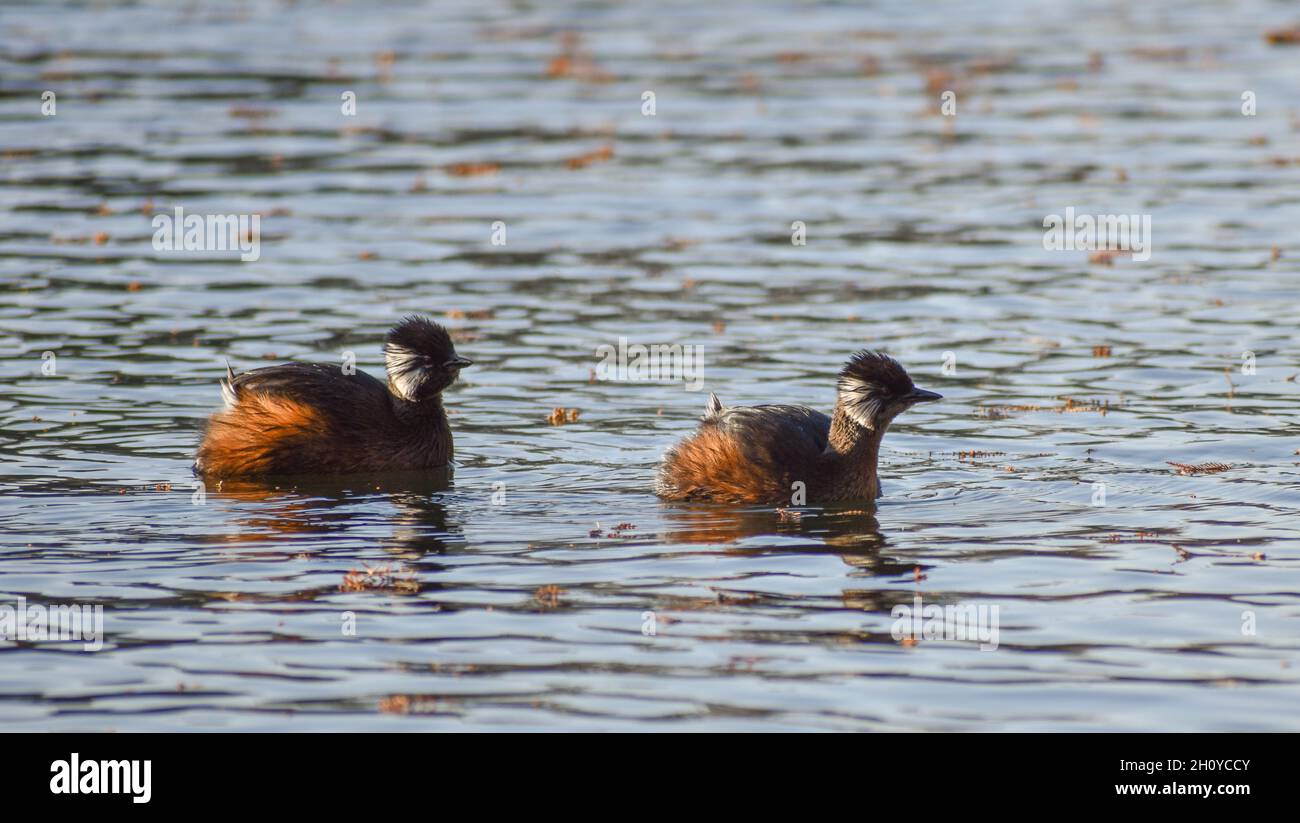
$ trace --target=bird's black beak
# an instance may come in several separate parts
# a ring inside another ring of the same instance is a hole
[[[912,391],[905,396],[905,399],[912,403],[936,401],[942,399],[942,395],[934,392],[914,387]]]
[[[461,369],[473,365],[472,361],[464,357],[456,356],[444,364],[447,368]]]

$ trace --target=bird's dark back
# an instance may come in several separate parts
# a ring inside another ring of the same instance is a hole
[[[385,383],[360,370],[345,375],[338,364],[324,363],[289,363],[252,370],[235,376],[233,387],[237,393],[252,392],[285,398],[314,407],[332,418],[344,421],[362,419],[375,420],[374,415],[391,416],[391,395]]]
[[[821,412],[804,406],[784,405],[761,405],[749,407],[730,407],[711,417],[705,425],[716,425],[743,445],[748,456],[760,462],[770,462],[790,468],[817,457],[827,448],[831,419]]]

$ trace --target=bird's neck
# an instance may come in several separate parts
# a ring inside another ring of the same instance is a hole
[[[837,404],[832,420],[828,441],[828,456],[832,462],[830,482],[835,486],[836,496],[840,499],[860,499],[873,500],[878,496],[879,486],[877,467],[880,447],[887,425],[879,425],[873,428],[867,428],[856,421],[841,405]]]
[[[440,422],[445,425],[447,419],[442,400],[441,393],[417,401],[404,399],[394,394],[394,410],[399,419],[410,425],[431,424],[436,425]]]
[[[391,447],[407,457],[405,463],[430,467],[447,465],[453,458],[454,452],[451,432],[446,412],[440,394],[417,401],[405,400],[394,396],[393,401],[394,414],[399,424]]]

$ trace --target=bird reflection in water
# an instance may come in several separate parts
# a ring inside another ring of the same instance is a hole
[[[873,511],[859,506],[843,505],[806,509],[737,508],[711,504],[673,505],[666,509],[667,528],[662,536],[667,543],[742,543],[750,538],[790,537],[774,545],[770,540],[764,541],[769,549],[829,552],[841,554],[846,563],[881,574],[896,574],[910,570],[914,564],[895,561],[881,555],[888,542]],[[734,550],[745,551],[746,546],[738,545]]]
[[[449,515],[445,492],[451,490],[451,469],[440,472],[387,473],[371,475],[284,477],[250,480],[226,480],[205,490],[209,506],[219,500],[233,516],[234,530],[212,537],[216,541],[235,544],[268,543],[294,554],[309,554],[328,549],[335,541],[353,548],[359,537],[382,548],[396,560],[414,560],[430,555],[439,555],[464,544],[463,524]],[[392,510],[377,509],[376,503],[390,505]]]
[[[666,510],[667,529],[662,537],[667,543],[736,544],[727,547],[727,552],[762,554],[774,551],[836,553],[842,562],[854,568],[850,576],[871,578],[913,576],[918,568],[917,562],[891,557],[883,552],[889,544],[872,509],[847,504],[809,509],[743,509],[707,504],[674,506]],[[887,613],[898,598],[890,589],[854,588],[842,590],[841,601],[845,607],[858,611]],[[745,544],[752,538],[760,538],[751,546]]]

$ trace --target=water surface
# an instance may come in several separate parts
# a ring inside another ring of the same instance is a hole
[[[1269,45],[1263,32],[1298,21],[1283,3],[894,4],[502,3],[401,4],[381,12],[364,3],[43,3],[7,6],[0,21],[0,598],[105,606],[105,647],[0,641],[0,723],[6,729],[152,730],[487,729],[935,730],[1300,729],[1300,572],[1296,345],[1300,47]],[[284,486],[211,488],[197,501],[189,464],[228,357],[238,370],[290,359],[338,361],[344,351],[378,376],[383,332],[411,310],[438,316],[476,365],[448,395],[459,461],[453,483],[381,477]],[[661,451],[692,428],[710,390],[728,403],[799,402],[829,409],[837,367],[860,346],[888,349],[943,400],[901,417],[884,442],[881,506],[776,511],[660,504],[649,491]],[[1042,219],[1071,205],[1082,213],[1150,213],[1154,248],[1148,262],[1042,249]],[[262,214],[261,259],[154,252],[150,215],[172,210]],[[703,345],[704,388],[593,380],[597,347],[619,341]],[[999,606],[1000,644],[894,639],[892,607],[925,602]],[[41,91],[56,91],[57,115],[40,116]],[[549,424],[554,407],[579,409],[576,422]],[[940,114],[939,93],[952,89],[958,115]],[[356,92],[356,116],[340,113],[342,92]],[[1257,115],[1242,116],[1243,91],[1256,94]],[[793,222],[807,225],[807,245],[791,244]],[[44,351],[56,353],[56,375],[41,374]],[[507,244],[492,245],[493,222],[506,224]]]

